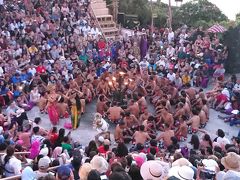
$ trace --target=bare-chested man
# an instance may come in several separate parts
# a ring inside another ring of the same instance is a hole
[[[160,120],[157,125],[159,126],[160,124],[160,130],[161,128],[161,123],[168,124],[170,127],[171,128],[173,127],[174,123],[173,115],[166,110],[166,108],[164,108],[161,110],[160,119]]]
[[[136,144],[140,144],[139,143],[144,145],[144,144],[146,141],[151,139],[147,132],[144,131],[145,129],[144,125],[141,125],[138,132],[137,130],[133,135],[133,139],[134,139]]]
[[[125,121],[122,121],[116,126],[114,134],[115,142],[119,143],[120,142],[124,142],[124,139],[123,132],[126,127],[125,123],[123,122]]]
[[[121,113],[124,112],[122,108],[116,105],[118,104],[115,102],[113,102],[113,106],[108,109],[107,114],[109,114],[108,116],[109,120],[111,120],[113,122],[118,122],[116,121],[120,120],[121,116]]]
[[[195,98],[197,93],[196,89],[190,86],[190,83],[187,87],[187,89],[185,91],[188,96],[189,96],[190,100],[196,99]]]
[[[105,97],[104,95],[100,95],[99,98],[99,99],[96,105],[97,106],[96,109],[97,107],[97,112],[101,114],[101,115],[105,115],[103,114],[107,111],[107,107],[108,108],[106,104]]]
[[[177,106],[176,113],[174,114],[174,118],[175,120],[179,120],[181,116],[185,115],[185,109],[183,108],[184,106],[185,105],[181,102],[179,102]]]
[[[206,114],[207,120],[209,120],[209,109],[207,104],[207,100],[206,99],[202,99],[203,106],[202,109]]]
[[[132,114],[137,118],[139,118],[139,112],[140,114],[139,106],[137,102],[134,102],[134,100],[130,100],[129,105],[127,111],[128,111]]]
[[[206,125],[208,119],[207,118],[205,111],[203,109],[199,109],[197,110],[201,113],[199,113],[200,121],[200,128],[204,128]]]
[[[187,117],[183,115],[183,117],[182,115],[179,119],[180,124],[178,129],[176,130],[175,135],[179,141],[185,141],[187,139],[188,127],[186,123]]]
[[[145,120],[147,120],[151,115],[151,113],[149,113],[147,107],[146,109],[145,107],[144,112],[140,117],[139,119],[141,123]]]
[[[198,111],[195,109],[192,110],[193,115],[190,120],[187,121],[187,125],[191,125],[190,129],[189,130],[190,135],[192,133],[197,133],[198,130],[200,126],[200,122],[199,111]]]
[[[171,142],[171,137],[175,136],[174,133],[173,129],[172,131],[169,125],[167,124],[165,124],[165,130],[157,139],[157,141],[162,140],[163,140],[164,146],[167,147],[170,145],[171,145],[172,141]]]
[[[124,119],[123,119],[127,127],[130,128],[138,127],[140,124],[136,117],[132,114],[130,112],[126,112],[125,115]]]

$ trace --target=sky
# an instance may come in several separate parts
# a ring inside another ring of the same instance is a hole
[[[207,0],[218,6],[223,13],[231,20],[235,20],[235,15],[238,13],[240,13],[240,0]],[[171,0],[172,4],[172,5],[176,5],[175,0]],[[161,0],[162,2],[167,3],[168,3],[168,0]],[[183,0],[183,4],[185,2],[191,1],[189,0]]]

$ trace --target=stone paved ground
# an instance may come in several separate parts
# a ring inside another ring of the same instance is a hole
[[[72,131],[72,136],[75,141],[79,141],[81,143],[85,146],[87,145],[89,141],[94,139],[94,136],[98,133],[93,129],[92,124],[93,120],[93,116],[96,111],[96,101],[95,101],[86,106],[86,113],[82,116],[80,124],[80,127],[76,130]],[[227,137],[230,138],[237,135],[240,128],[236,127],[231,127],[227,124],[223,122],[223,120],[218,119],[219,112],[213,111],[215,110],[210,109],[210,119],[205,129],[211,133],[215,133],[218,128],[223,128],[226,133]],[[47,114],[40,114],[39,110],[36,106],[30,112],[29,110],[28,115],[29,119],[33,119],[40,116],[42,119],[41,126],[49,130],[52,126],[49,119]],[[70,119],[61,119],[59,125],[56,127],[60,128],[63,127],[64,122],[69,121],[70,123]],[[148,108],[150,112],[154,112],[153,108],[150,104]],[[110,129],[111,132],[115,131],[114,130],[114,125],[111,124]]]

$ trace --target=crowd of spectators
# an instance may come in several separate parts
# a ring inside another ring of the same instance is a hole
[[[152,180],[173,179],[186,180],[199,179],[234,180],[240,178],[240,135],[227,140],[223,129],[216,129],[216,135],[203,129],[208,122],[223,119],[232,126],[240,124],[239,117],[240,81],[234,74],[230,79],[226,79],[224,66],[228,58],[228,48],[221,44],[217,35],[209,34],[200,27],[196,29],[184,26],[174,31],[170,28],[157,29],[152,32],[147,29],[135,30],[131,37],[126,34],[116,36],[116,40],[107,40],[97,27],[96,18],[91,13],[90,0],[40,0],[6,1],[0,0],[0,103],[1,107],[0,122],[0,176],[26,180],[44,179],[75,180]],[[93,103],[97,100],[94,127],[100,133],[87,145],[83,145],[80,140],[71,138],[71,130],[77,130],[87,103]],[[52,127],[50,131],[41,127],[41,113],[47,113]],[[209,107],[228,115],[211,120],[209,113]],[[40,109],[39,117],[28,119],[28,112],[35,106]],[[64,128],[57,129],[56,124],[70,118],[72,123],[64,122]],[[108,131],[109,126],[116,127],[113,133]],[[149,112],[149,104],[154,107],[155,112]],[[215,84],[209,91],[209,85]]]

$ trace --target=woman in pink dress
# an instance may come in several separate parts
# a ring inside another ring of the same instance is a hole
[[[57,101],[57,100],[59,96],[60,95],[56,94],[56,93],[55,89],[56,90],[54,85],[49,85],[48,88],[49,92],[48,97],[48,102],[47,107],[49,118],[51,122],[53,125],[57,125],[59,121],[59,113],[58,113],[56,105]]]

